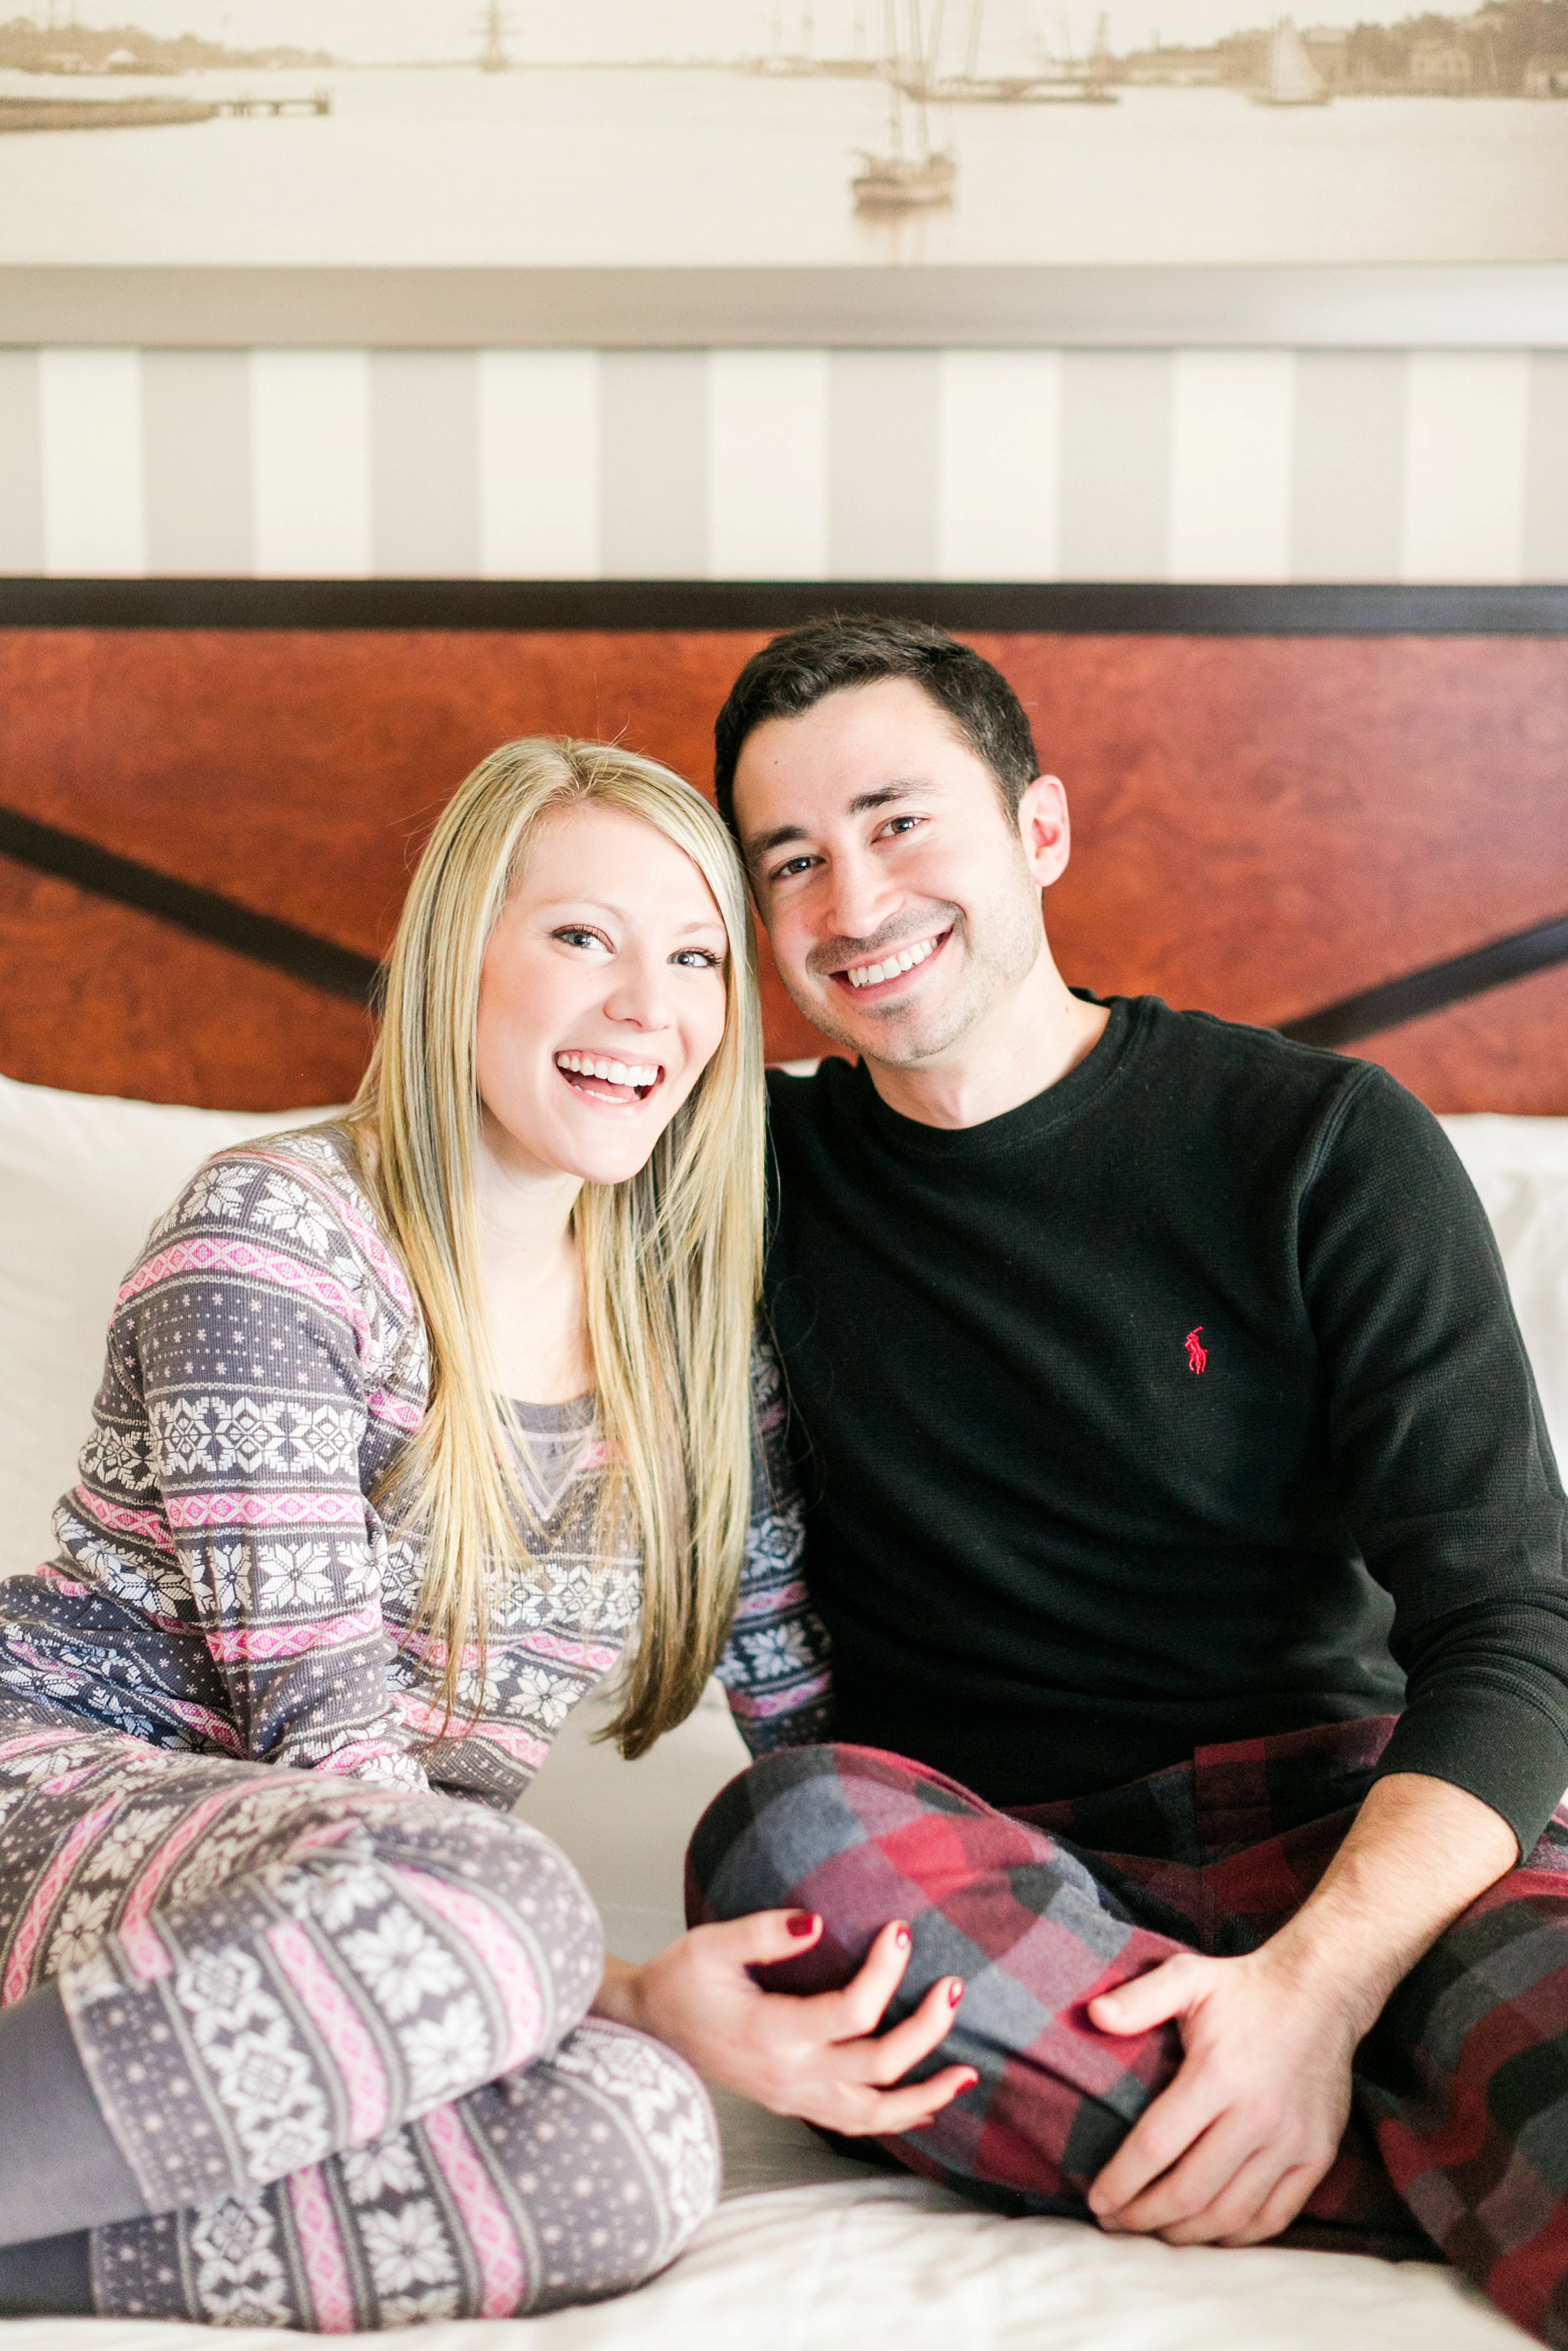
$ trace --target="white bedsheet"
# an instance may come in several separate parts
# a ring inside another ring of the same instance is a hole
[[[419,2330],[420,2351],[483,2351],[505,2332],[533,2351],[1510,2351],[1528,2340],[1443,2271],[1343,2255],[1169,2249],[1156,2242],[1114,2242],[1069,2220],[1006,2220],[968,2210],[944,2191],[910,2180],[881,2179],[777,2190],[726,2203],[672,2272],[621,2302],[523,2321],[440,2325]],[[14,2321],[2,2330],[11,2351],[183,2351],[193,2330],[136,2322]],[[277,2337],[256,2330],[225,2330],[223,2344],[261,2351]]]

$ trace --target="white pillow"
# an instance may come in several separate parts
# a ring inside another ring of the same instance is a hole
[[[204,1157],[237,1141],[335,1115],[331,1109],[258,1113],[209,1111],[53,1091],[0,1078],[0,1574],[29,1571],[55,1552],[50,1518],[57,1499],[75,1479],[77,1455],[87,1438],[114,1297],[151,1228]]]
[[[1446,1117],[1442,1122],[1474,1182],[1497,1237],[1521,1328],[1534,1370],[1561,1475],[1568,1474],[1568,1119],[1479,1113]]]

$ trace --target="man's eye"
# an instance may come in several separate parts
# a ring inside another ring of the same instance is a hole
[[[803,855],[785,862],[772,871],[769,879],[774,883],[788,879],[805,870],[815,862],[810,856]]]
[[[888,821],[883,830],[885,833],[894,834],[915,828],[922,820],[915,816],[899,816]]]

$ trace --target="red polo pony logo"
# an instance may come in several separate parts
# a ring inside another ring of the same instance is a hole
[[[1189,1369],[1196,1376],[1204,1373],[1208,1358],[1208,1351],[1201,1344],[1201,1333],[1204,1326],[1197,1326],[1187,1333],[1184,1343],[1186,1352]]]

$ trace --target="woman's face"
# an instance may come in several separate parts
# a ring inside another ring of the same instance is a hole
[[[564,1174],[599,1184],[621,1182],[639,1171],[720,1043],[726,1019],[727,939],[718,907],[700,872],[684,852],[645,821],[591,802],[547,818],[531,843],[526,868],[492,935],[482,967],[476,1031],[477,1076],[488,1146],[519,1174]]]

